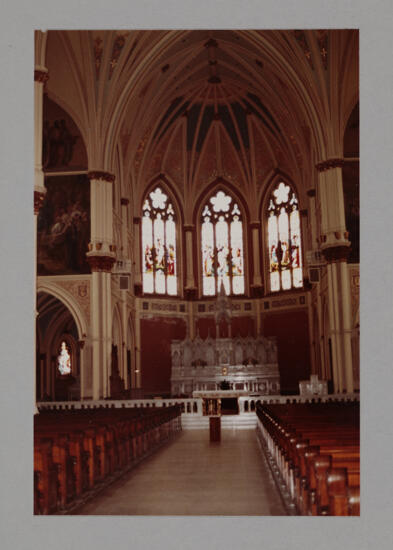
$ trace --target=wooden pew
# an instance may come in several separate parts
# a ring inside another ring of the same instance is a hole
[[[175,406],[162,409],[108,409],[50,412],[37,415],[34,420],[35,436],[35,480],[34,507],[35,513],[46,514],[55,513],[67,508],[77,499],[100,483],[110,478],[111,474],[119,474],[149,454],[182,427],[179,421],[180,407]]]
[[[295,405],[258,405],[257,412],[263,434],[270,450],[275,459],[299,512],[305,515],[340,515],[357,514],[359,510],[359,489],[360,477],[359,454],[359,404],[346,404],[341,407],[332,404],[306,405],[297,404]]]

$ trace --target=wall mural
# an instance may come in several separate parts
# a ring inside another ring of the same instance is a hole
[[[87,168],[87,156],[86,151],[82,137],[78,128],[71,117],[60,107],[46,96],[44,96],[42,157],[42,164],[45,172],[52,171],[58,171],[83,170]]]
[[[37,254],[38,260],[37,271],[38,275],[60,275],[90,273],[89,265],[86,260],[86,254],[90,237],[90,183],[86,175],[46,176],[45,183],[47,190],[43,205],[38,216],[37,228],[38,232],[37,239]]]

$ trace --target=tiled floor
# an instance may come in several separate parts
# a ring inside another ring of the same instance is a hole
[[[128,474],[98,495],[94,500],[77,511],[79,515],[213,515],[286,515],[285,511],[268,467],[261,455],[258,445],[255,430],[221,430],[221,443],[209,443],[209,431],[201,430],[186,430],[176,440],[158,451]]]

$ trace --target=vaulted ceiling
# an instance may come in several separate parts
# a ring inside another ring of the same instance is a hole
[[[121,172],[122,194],[128,194],[138,205],[148,183],[159,174],[165,174],[186,206],[213,178],[222,177],[244,190],[250,200],[258,201],[264,185],[276,171],[287,174],[297,185],[306,189],[312,176],[315,162],[342,154],[343,135],[346,122],[358,98],[357,30],[269,31],[245,30],[208,30],[134,31],[48,31],[45,62],[50,75],[47,85],[48,95],[68,111],[79,127],[86,143],[90,168]]]

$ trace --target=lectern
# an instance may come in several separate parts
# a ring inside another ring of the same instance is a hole
[[[221,417],[219,416],[210,416],[209,418],[210,434],[210,442],[219,442],[221,438]]]

